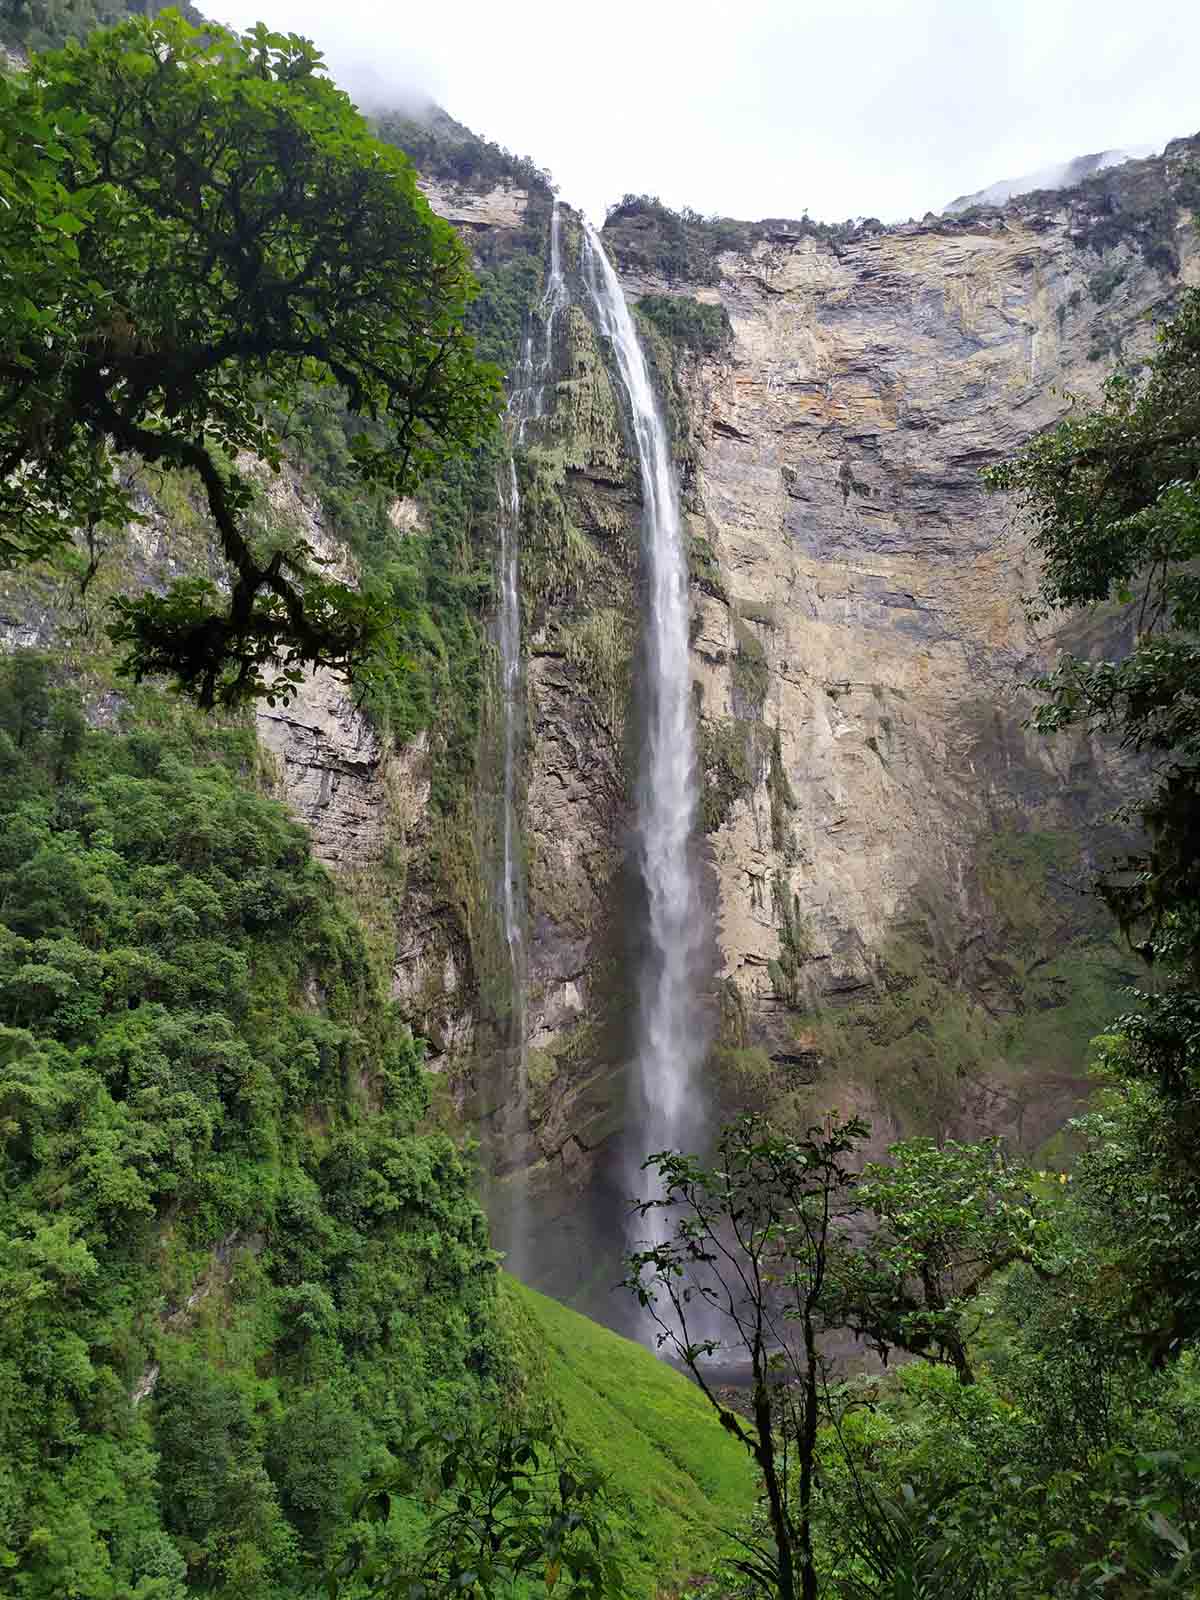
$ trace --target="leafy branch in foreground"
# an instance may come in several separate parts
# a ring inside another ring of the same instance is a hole
[[[377,1600],[439,1600],[451,1596],[489,1599],[531,1579],[567,1600],[616,1600],[623,1589],[608,1527],[608,1494],[603,1478],[547,1425],[519,1426],[499,1423],[474,1433],[430,1432],[414,1440],[408,1467],[376,1477],[357,1495],[351,1514],[359,1521],[385,1523],[396,1500],[408,1499],[423,1507],[428,1531],[420,1549],[397,1559],[369,1554],[361,1541],[353,1546],[324,1582],[331,1600],[338,1600],[345,1583],[353,1580],[353,1593]],[[425,1487],[430,1475],[417,1467],[424,1457],[432,1468],[432,1489]]]
[[[915,1138],[890,1147],[888,1163],[870,1163],[863,1172],[855,1194],[870,1231],[864,1249],[840,1251],[836,1265],[836,1304],[831,1315],[860,1336],[886,1361],[895,1348],[953,1367],[961,1383],[974,1382],[969,1346],[968,1308],[994,1276],[1017,1261],[1037,1263],[1045,1246],[1048,1226],[1037,1205],[1030,1172],[1006,1159],[999,1139],[973,1144]]]
[[[197,474],[229,570],[228,597],[214,586],[183,582],[162,596],[125,599],[112,630],[135,677],[168,672],[203,705],[230,704],[289,685],[288,669],[320,663],[347,674],[390,642],[384,598],[323,579],[302,539],[269,549],[253,533],[251,461],[278,471],[282,455],[276,420],[315,388],[338,387],[361,426],[351,445],[359,477],[401,494],[447,459],[473,447],[495,426],[498,373],[477,361],[463,318],[474,288],[462,244],[427,207],[404,154],[374,139],[348,99],[325,76],[312,44],[259,27],[244,37],[167,13],[155,20],[138,18],[36,61],[20,79],[0,79],[0,488],[0,559],[11,566],[52,556],[69,542],[72,528],[134,521],[132,498],[117,469],[121,455]]]
[[[1158,349],[1140,376],[1119,372],[1109,380],[1099,407],[1076,412],[985,477],[993,488],[1009,490],[1032,523],[1032,541],[1043,562],[1039,598],[1047,615],[1100,604],[1120,607],[1126,625],[1112,641],[1109,660],[1067,656],[1038,686],[1046,697],[1034,720],[1046,732],[1074,726],[1111,733],[1141,757],[1130,814],[1143,826],[1145,842],[1097,886],[1136,948],[1155,967],[1156,981],[1098,1042],[1099,1062],[1115,1086],[1099,1114],[1079,1125],[1093,1145],[1083,1165],[1103,1200],[1093,1218],[1116,1270],[1104,1296],[1115,1337],[1135,1341],[1157,1364],[1179,1355],[1200,1332],[1200,1139],[1200,695],[1200,307],[1200,290],[1183,293],[1177,315],[1159,333]]]

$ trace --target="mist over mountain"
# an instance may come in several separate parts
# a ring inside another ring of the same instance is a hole
[[[955,214],[979,205],[1002,205],[1009,200],[1032,191],[1066,189],[1074,186],[1096,173],[1132,160],[1144,159],[1157,153],[1157,146],[1139,145],[1130,148],[1107,150],[1074,158],[1066,162],[1051,165],[1017,178],[1003,179],[971,193],[959,196],[943,207],[943,214]]]

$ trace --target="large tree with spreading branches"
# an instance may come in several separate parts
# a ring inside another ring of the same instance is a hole
[[[286,691],[305,666],[324,665],[349,675],[389,644],[385,604],[366,590],[330,579],[303,540],[263,540],[252,518],[255,470],[280,468],[283,419],[313,388],[337,388],[359,428],[352,445],[361,477],[402,494],[453,454],[471,449],[495,423],[499,374],[477,360],[463,318],[474,287],[464,250],[452,229],[430,212],[404,154],[375,140],[347,97],[331,84],[311,43],[258,27],[243,38],[216,27],[199,31],[173,12],[131,21],[34,60],[30,72],[0,80],[0,555],[10,566],[51,557],[81,528],[129,522],[135,511],[123,463],[130,459],[196,473],[230,574],[225,585],[187,577],[163,593],[121,598],[112,631],[134,676],[167,673],[204,706]]]

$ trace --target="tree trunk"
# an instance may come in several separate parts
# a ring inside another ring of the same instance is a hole
[[[816,1600],[818,1589],[813,1556],[811,1529],[811,1509],[819,1414],[816,1340],[812,1316],[806,1303],[803,1320],[806,1367],[804,1378],[804,1410],[798,1439],[800,1467],[799,1500],[800,1504],[799,1541],[801,1564],[801,1586],[803,1600]]]
[[[954,1338],[946,1343],[960,1384],[965,1386],[972,1385],[975,1381],[975,1376],[968,1359],[965,1347],[961,1340]]]
[[[765,1375],[760,1373],[756,1380],[754,1395],[754,1413],[758,1442],[758,1460],[762,1471],[768,1499],[771,1524],[777,1552],[779,1600],[795,1600],[795,1579],[790,1535],[784,1493],[777,1472],[771,1403]]]

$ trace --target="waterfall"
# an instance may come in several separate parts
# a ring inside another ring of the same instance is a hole
[[[502,701],[502,783],[501,914],[512,973],[513,1033],[519,1046],[518,1089],[521,1104],[525,1101],[524,1063],[525,1009],[524,1005],[523,882],[519,856],[517,788],[518,745],[522,731],[521,656],[519,577],[519,528],[521,501],[514,457],[510,451],[497,479],[499,514],[499,601],[496,619]]]
[[[585,221],[583,270],[601,331],[610,340],[631,412],[643,488],[644,565],[648,594],[644,651],[645,728],[636,793],[636,848],[646,905],[648,939],[638,974],[634,1045],[635,1086],[640,1099],[641,1123],[629,1145],[631,1176],[640,1195],[651,1198],[652,1178],[639,1169],[647,1154],[666,1148],[688,1147],[699,1129],[692,1085],[704,1046],[695,1000],[695,981],[703,924],[690,850],[698,799],[689,656],[688,575],[676,480],[664,421],[657,403],[645,356],[621,287],[595,230]],[[650,1213],[658,1218],[657,1240],[668,1225],[662,1213]],[[650,1218],[638,1229],[644,1237]]]
[[[528,425],[544,416],[546,388],[552,369],[555,320],[567,297],[561,264],[559,205],[554,201],[551,216],[549,273],[538,311],[542,327],[541,352],[535,366],[532,334],[526,334],[508,401],[509,450],[497,477],[499,535],[496,643],[500,659],[502,742],[500,909],[510,969],[512,1004],[509,1033],[515,1053],[516,1137],[526,1140],[529,1133],[526,978],[527,968],[524,935],[525,888],[519,840],[518,766],[523,727],[520,591],[520,533],[521,501],[514,447],[524,442]],[[508,1266],[520,1277],[527,1273],[528,1228],[527,1196],[520,1180],[515,1180],[509,1220]]]
[[[542,352],[533,399],[533,420],[540,419],[544,414],[546,383],[552,369],[554,332],[557,316],[568,300],[562,267],[560,219],[558,202],[554,200],[551,214],[549,274],[539,309],[543,330]]]

